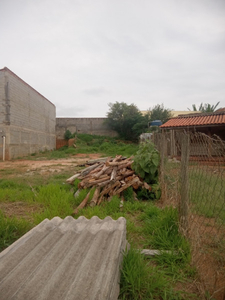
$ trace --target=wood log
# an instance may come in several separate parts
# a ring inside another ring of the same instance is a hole
[[[108,167],[108,168],[104,173],[104,174],[108,174],[109,175],[110,174],[111,175],[113,168],[114,167]]]
[[[114,162],[118,162],[122,160],[122,155],[116,155],[116,157],[111,161]]]
[[[151,186],[150,186],[145,182],[144,181],[143,186],[144,188],[150,191],[152,190]]]
[[[110,184],[110,179],[101,183],[96,184],[100,187],[103,187],[107,185],[109,182]]]
[[[88,160],[86,163],[86,164],[91,165],[96,164],[94,163],[99,163],[103,162],[103,163],[107,161],[107,160],[111,160],[113,158],[109,157],[105,157],[96,159]]]
[[[79,210],[84,208],[88,202],[90,195],[90,193],[92,189],[88,192],[88,193],[84,199],[77,208],[76,208],[72,214],[72,215],[76,215],[79,211]]]
[[[89,175],[94,174],[102,170],[102,167],[105,165],[102,163],[100,163],[99,166],[91,171],[90,171]]]
[[[100,171],[99,169],[99,172],[93,175],[94,178],[98,178],[103,174],[104,174],[105,171],[111,167],[107,166],[104,164],[103,169],[102,167]]]
[[[118,170],[125,168],[131,167],[131,165],[133,162],[134,161],[130,161],[124,164],[125,165],[122,164],[118,166]]]
[[[125,164],[129,162],[130,162],[133,157],[129,157],[131,158],[128,158],[122,161],[116,162],[106,162],[106,165],[111,166],[117,166]]]
[[[95,191],[92,199],[90,203],[90,206],[93,207],[97,204],[98,199],[100,192],[100,187],[97,187]]]
[[[101,195],[97,203],[98,206],[102,203],[104,199],[104,195]]]
[[[116,183],[111,184],[103,189],[100,195],[101,196],[107,194],[116,187],[121,185],[119,181],[114,182]]]
[[[133,170],[129,170],[125,172],[126,173],[121,174],[122,178],[124,178],[130,176],[134,174],[134,171]]]
[[[74,175],[67,179],[66,182],[69,184],[73,184],[76,178],[78,178],[80,175],[80,173],[78,173]]]
[[[89,181],[84,183],[84,187],[90,187],[98,184],[101,183],[105,182],[111,178],[107,175],[107,178],[106,176],[103,178],[92,181]]]
[[[114,167],[112,171],[110,179],[111,181],[115,181],[117,173],[117,167]]]
[[[133,180],[123,186],[114,193],[112,194],[114,195],[118,195],[119,194],[126,189],[131,186],[135,183],[139,181],[139,178],[137,177],[136,176]]]
[[[99,163],[97,163],[93,165],[88,167],[83,170],[82,171],[80,175],[81,177],[84,176],[85,176],[91,172],[89,171],[91,171],[99,166]]]

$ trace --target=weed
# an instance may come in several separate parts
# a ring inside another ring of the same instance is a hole
[[[23,235],[29,230],[31,229],[32,225],[27,221],[23,219],[11,218],[4,216],[2,212],[0,210],[0,251],[1,251]]]
[[[169,299],[173,300],[178,299],[182,299],[181,293],[175,292],[172,288],[168,278],[166,277],[164,273],[159,267],[150,265],[147,264],[145,258],[135,249],[131,248],[124,256],[123,262],[123,266],[121,271],[120,292],[120,299],[129,299],[133,300],[144,299]]]

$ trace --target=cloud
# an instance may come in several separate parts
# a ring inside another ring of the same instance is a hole
[[[154,105],[164,103],[164,106],[178,110],[183,110],[195,103],[207,102],[214,104],[220,101],[220,106],[225,106],[224,96],[225,92],[225,1],[221,0],[178,1],[174,0],[169,1],[165,0],[154,1],[142,0],[138,2],[134,0],[115,1],[105,0],[88,1],[72,0],[46,0],[34,1],[22,0],[18,1],[10,0],[1,0],[0,5],[0,34],[4,39],[4,45],[1,49],[0,63],[1,67],[6,66],[32,86],[57,106],[57,116],[105,116],[108,110],[108,103],[125,102],[129,104],[134,103],[139,109],[144,110]]]

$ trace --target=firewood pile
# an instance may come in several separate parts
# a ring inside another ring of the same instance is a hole
[[[123,198],[123,192],[129,187],[133,186],[134,197],[137,201],[135,191],[140,187],[151,190],[151,187],[138,176],[135,173],[131,166],[133,162],[133,157],[127,158],[118,155],[114,158],[109,157],[103,159],[95,160],[87,163],[91,164],[91,165],[67,179],[66,183],[73,184],[76,178],[80,180],[76,194],[75,192],[75,197],[79,194],[80,190],[87,188],[91,188],[89,192],[85,198],[77,208],[74,212],[75,215],[79,210],[83,208],[88,204],[90,196],[92,189],[95,189],[94,194],[89,204],[92,207],[96,205],[100,205],[106,198],[109,202],[114,195],[118,195],[119,197]]]

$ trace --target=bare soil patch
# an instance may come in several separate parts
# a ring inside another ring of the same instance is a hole
[[[76,154],[69,158],[58,159],[48,160],[45,159],[41,160],[29,160],[23,159],[19,160],[11,161],[0,162],[0,179],[2,177],[1,172],[5,172],[10,171],[8,177],[12,177],[19,173],[22,174],[26,173],[26,175],[33,175],[34,173],[38,173],[43,175],[47,175],[53,173],[59,173],[65,170],[69,170],[73,171],[75,167],[86,163],[88,160],[100,158],[102,154]]]
[[[33,214],[41,211],[41,205],[34,204],[30,204],[23,202],[10,202],[6,203],[6,202],[1,203],[0,201],[0,208],[5,216],[10,217],[22,218],[27,220],[32,221],[32,216]]]

